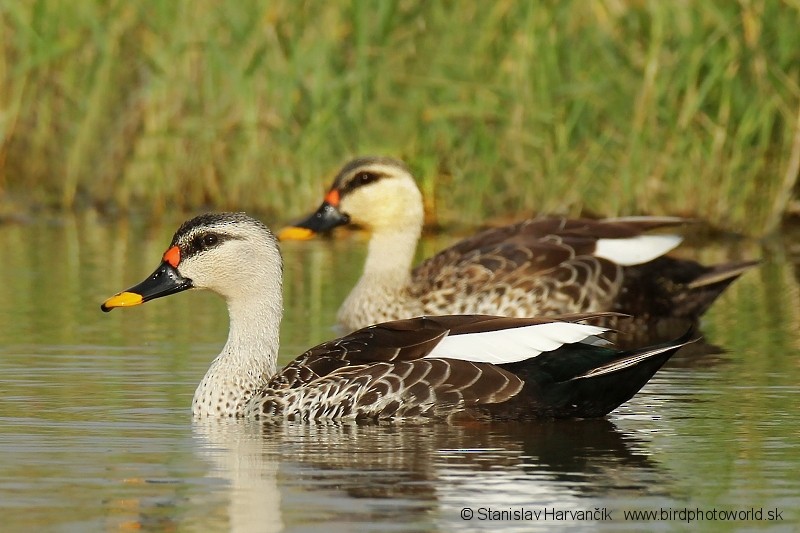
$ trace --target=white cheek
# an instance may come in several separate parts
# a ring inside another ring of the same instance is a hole
[[[230,256],[220,253],[215,249],[197,253],[186,260],[181,264],[178,270],[181,275],[192,280],[193,286],[199,289],[207,289],[214,290],[221,285],[228,285],[235,282],[239,271],[237,264]]]

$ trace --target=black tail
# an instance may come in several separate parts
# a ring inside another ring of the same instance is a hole
[[[662,318],[679,318],[695,320],[705,313],[720,294],[743,273],[757,265],[759,261],[743,261],[721,264],[707,267],[690,260],[677,259],[665,256],[644,264],[625,268],[625,285],[615,310],[632,315],[643,321]]]
[[[680,347],[698,340],[693,327],[678,339],[658,345],[623,351],[617,351],[607,347],[578,344],[567,345],[529,360],[502,366],[523,378],[525,385],[522,392],[516,397],[509,401],[490,408],[494,417],[535,418],[591,418],[604,416],[635,395]]]

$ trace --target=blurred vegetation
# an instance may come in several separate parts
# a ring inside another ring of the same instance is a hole
[[[799,0],[681,1],[606,0],[531,2],[504,0],[481,2],[240,0],[236,2],[0,0],[0,212],[47,208],[158,212],[205,208],[254,210],[283,221],[314,207],[335,170],[351,156],[377,153],[404,158],[416,171],[433,215],[442,222],[524,216],[535,212],[590,213],[605,215],[666,213],[698,216],[724,227],[759,235],[775,228],[793,204],[800,159],[800,8]]]

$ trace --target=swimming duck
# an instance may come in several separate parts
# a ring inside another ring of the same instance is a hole
[[[425,314],[474,313],[522,317],[577,312],[615,311],[634,316],[641,322],[660,317],[679,317],[693,320],[702,315],[728,284],[757,262],[737,262],[706,267],[692,261],[663,257],[682,242],[679,235],[646,234],[650,230],[684,224],[687,220],[675,217],[632,217],[600,220],[553,218],[528,219],[512,225],[486,230],[451,246],[410,269],[423,224],[423,198],[409,170],[401,161],[379,157],[367,157],[348,162],[339,172],[317,212],[278,233],[281,240],[305,239],[348,223],[358,224],[371,232],[363,274],[338,311],[337,322],[352,330],[372,323]]]
[[[225,298],[231,322],[227,341],[195,391],[192,406],[194,417],[247,417],[259,419],[385,419],[460,416],[503,419],[601,417],[632,397],[692,334],[665,344],[624,351],[613,349],[601,337],[606,329],[580,322],[593,315],[575,315],[559,318],[514,318],[474,315],[426,316],[373,325],[310,349],[278,372],[276,367],[282,306],[282,261],[275,236],[264,224],[242,213],[214,213],[195,217],[179,227],[155,272],[139,284],[104,301],[102,311],[131,306],[190,289],[207,289]]]

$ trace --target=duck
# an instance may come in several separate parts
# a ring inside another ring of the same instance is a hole
[[[401,161],[385,157],[364,157],[351,160],[340,169],[317,211],[277,232],[281,240],[305,240],[343,225],[354,224],[370,232],[367,256],[362,275],[337,312],[337,323],[350,330],[378,322],[426,314],[489,314],[518,317],[585,312],[611,311],[635,317],[638,324],[648,324],[663,318],[679,318],[694,323],[733,280],[757,264],[755,260],[704,266],[694,261],[664,256],[682,242],[681,235],[648,233],[660,228],[670,228],[690,222],[682,217],[639,216],[601,219],[545,217],[530,218],[510,225],[488,229],[460,241],[411,268],[424,222],[423,197],[408,167]]]
[[[473,315],[421,316],[372,325],[311,348],[278,371],[279,330],[283,312],[282,291],[283,263],[276,236],[262,222],[243,213],[205,213],[181,224],[155,271],[140,283],[103,301],[102,311],[129,307],[188,290],[209,290],[225,299],[230,321],[228,339],[197,387],[191,404],[194,418],[246,418],[260,420],[315,420],[372,421],[426,419],[469,420],[567,418],[601,418],[635,395],[679,348],[695,340],[692,330],[670,342],[620,351],[603,338],[606,329],[586,322],[593,314],[577,314],[550,318]]]

